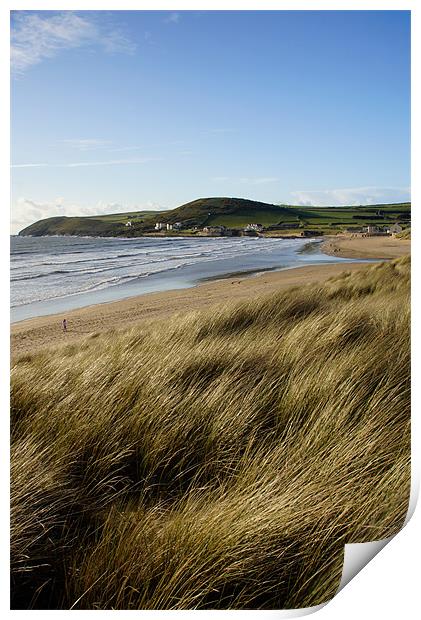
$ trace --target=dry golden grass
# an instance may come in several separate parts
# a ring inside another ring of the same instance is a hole
[[[17,359],[12,370],[12,608],[131,609],[198,609],[291,608],[317,605],[335,595],[341,575],[344,543],[371,541],[392,535],[403,525],[409,496],[409,257],[346,274],[321,286],[313,285],[160,322],[121,333],[111,333]]]

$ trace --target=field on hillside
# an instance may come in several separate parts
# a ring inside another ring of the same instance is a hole
[[[270,226],[277,223],[281,220],[286,222],[295,223],[299,223],[299,219],[298,216],[291,212],[272,209],[273,210],[263,209],[255,209],[249,208],[241,211],[241,213],[214,215],[209,216],[206,221],[206,225],[223,225],[227,227],[238,228],[242,228],[251,223],[259,223],[265,226]]]
[[[383,207],[314,207],[288,206],[284,205],[268,210],[261,208],[242,209],[232,214],[218,214],[209,216],[206,222],[209,225],[224,225],[228,227],[241,228],[250,223],[257,222],[267,226],[275,226],[279,224],[298,223],[302,229],[308,227],[327,231],[334,226],[339,228],[365,226],[369,224],[388,224],[408,215],[409,209],[399,205],[390,205]],[[380,211],[382,215],[376,215]]]
[[[130,221],[147,218],[155,217],[161,213],[160,211],[135,211],[120,213],[105,215],[99,215],[94,218],[106,222],[112,222],[125,224],[129,219]]]
[[[234,228],[242,228],[250,223],[257,222],[267,226],[274,226],[278,224],[297,223],[302,227],[328,228],[334,226],[360,226],[370,224],[384,224],[391,223],[411,213],[407,205],[384,205],[376,207],[308,207],[285,205],[271,205],[236,199],[205,199],[192,202],[172,211],[136,212],[103,216],[96,218],[105,221],[125,224],[130,215],[133,222],[140,219],[145,224],[161,220],[170,222],[187,220],[196,225],[208,225],[212,226],[221,225]],[[382,216],[376,215],[380,209]]]
[[[332,598],[340,582],[344,543],[378,540],[398,532],[405,518],[410,490],[409,331],[410,310],[409,297],[410,261],[407,257],[388,263],[376,264],[317,285],[309,285],[172,319],[89,337],[83,342],[16,358],[12,370],[12,524],[11,529],[12,609],[275,609],[313,606]]]

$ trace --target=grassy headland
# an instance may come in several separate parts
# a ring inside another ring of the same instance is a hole
[[[319,234],[334,234],[339,231],[370,225],[388,225],[398,221],[405,225],[411,221],[411,203],[383,205],[332,207],[308,207],[288,205],[278,205],[238,198],[214,197],[198,199],[171,210],[163,211],[146,211],[90,217],[55,217],[38,221],[22,230],[20,235],[80,235],[103,236],[125,236],[134,237],[153,233],[156,221],[166,224],[182,223],[182,234],[195,234],[197,228],[208,226],[224,226],[238,231],[251,223],[260,223],[267,229],[265,234],[276,234],[280,231],[284,234],[298,234],[304,230],[309,229]],[[180,231],[171,231],[164,234],[180,234]],[[131,226],[125,226],[129,221]]]
[[[340,581],[344,543],[371,541],[392,535],[403,525],[409,494],[409,288],[410,262],[408,257],[333,278],[322,285],[304,286],[161,321],[120,333],[111,332],[71,345],[20,356],[12,368],[12,608],[132,609],[289,608],[315,605],[332,597]]]

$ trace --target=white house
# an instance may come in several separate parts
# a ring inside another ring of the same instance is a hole
[[[253,231],[260,232],[263,230],[263,225],[258,223],[254,223],[250,224],[247,224],[247,225],[244,229],[245,232]]]
[[[371,225],[369,225],[363,229],[366,233],[368,235],[373,235],[377,233],[379,231],[377,226]]]

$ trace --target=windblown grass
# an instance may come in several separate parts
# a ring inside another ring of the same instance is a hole
[[[320,286],[307,286],[166,321],[87,339],[82,345],[72,345],[18,358],[12,370],[12,608],[132,609],[289,608],[316,605],[334,596],[341,576],[344,543],[382,539],[400,530],[405,517],[409,494],[409,257],[345,274]]]
[[[396,236],[397,238],[406,239],[411,239],[411,229],[410,227],[405,229],[402,232],[397,234]]]

